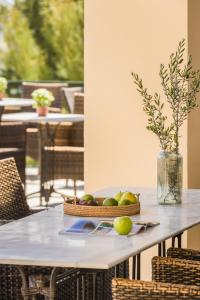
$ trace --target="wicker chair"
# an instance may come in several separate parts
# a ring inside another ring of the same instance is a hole
[[[63,94],[64,97],[67,105],[67,109],[69,113],[75,113],[75,99],[75,95],[78,93],[82,93],[83,91],[83,87],[64,87],[66,88],[62,88]],[[76,113],[80,113],[78,112],[76,112]],[[82,111],[81,113],[83,113]]]
[[[26,128],[22,123],[18,122],[0,122],[0,159],[4,159],[10,157],[14,157],[17,165],[17,167],[22,181],[25,185],[25,166],[26,144]]]
[[[47,172],[47,164],[48,166],[48,171],[53,169],[54,179],[72,179],[74,182],[74,192],[76,195],[76,180],[84,180],[84,157],[83,126],[84,126],[83,122],[78,122],[80,123],[75,123],[68,127],[68,134],[67,136],[68,142],[67,146],[56,146],[52,148],[44,147],[43,151],[42,166],[41,171],[42,169],[42,176],[43,180],[42,184],[47,181],[51,179],[49,176],[53,172]],[[48,158],[48,165],[45,158],[49,157]]]
[[[173,258],[183,259],[188,260],[200,261],[200,251],[196,250],[189,249],[175,248],[169,248],[167,251],[167,256]]]
[[[75,93],[74,96],[74,114],[84,114],[84,93]]]
[[[152,260],[152,276],[153,282],[149,282],[132,280],[114,279],[112,284],[113,296],[113,300],[152,299],[196,299],[200,299],[200,262],[195,262],[193,261],[176,259],[161,257],[154,257]]]
[[[181,299],[188,300],[200,299],[200,290],[198,287],[192,286],[179,285],[175,284],[165,283],[150,282],[133,280],[121,279],[115,278],[112,282],[112,286],[113,300],[154,300],[152,299],[162,300],[166,299],[177,300]]]
[[[2,160],[0,162],[0,219],[0,223],[4,225],[5,220],[10,221],[19,219],[27,216],[33,213],[30,209],[26,201],[23,188],[21,182],[16,166],[15,162],[13,158]],[[0,265],[0,299],[4,300],[21,300],[22,298],[21,290],[22,284],[22,279],[20,275],[19,271],[15,266],[9,265]],[[75,298],[75,293],[76,291],[74,279],[78,276],[78,270],[69,270],[65,271],[65,275],[63,275],[64,269],[59,269],[63,274],[58,274],[56,281],[56,299],[66,299],[68,295],[69,299],[76,299]],[[41,276],[45,276],[45,280],[50,273],[52,268],[30,266],[32,267],[24,267],[24,271],[28,279],[28,275],[32,275],[34,277],[36,273]],[[23,288],[22,291],[25,294],[29,293],[30,295],[34,290]],[[48,288],[44,288],[44,295],[48,295]],[[69,296],[70,293],[71,298]]]

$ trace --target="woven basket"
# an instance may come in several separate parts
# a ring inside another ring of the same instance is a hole
[[[64,203],[64,214],[76,216],[87,217],[112,217],[127,216],[131,216],[140,213],[140,204],[139,202],[135,204],[121,206],[87,206],[75,204],[66,203],[66,200]],[[100,205],[101,205],[103,201],[106,198],[95,198],[95,200],[99,202]],[[63,196],[65,200],[70,198],[67,196]],[[74,198],[74,199],[76,203],[76,199]]]

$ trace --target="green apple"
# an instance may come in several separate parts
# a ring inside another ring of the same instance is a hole
[[[81,197],[81,200],[86,202],[90,201],[93,201],[94,199],[94,197],[93,196],[89,194],[85,194],[85,195]]]
[[[130,192],[127,192],[123,193],[123,194],[121,198],[121,200],[126,200],[124,199],[128,200],[133,204],[137,203],[138,201],[138,199],[136,195]]]
[[[125,192],[120,192],[122,191],[118,192],[114,197],[116,201],[117,199],[118,203],[120,201],[122,196],[124,193]]]
[[[127,205],[128,205],[132,204],[130,200],[125,199],[121,199],[118,203],[118,206]]]
[[[118,206],[118,204],[117,200],[116,200],[113,198],[106,198],[103,202],[103,206]]]
[[[122,216],[124,217],[118,217],[114,219],[114,228],[118,234],[123,235],[128,235],[132,229],[133,224],[131,218],[127,216]]]

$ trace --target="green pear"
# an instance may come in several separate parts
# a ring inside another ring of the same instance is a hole
[[[132,204],[130,200],[126,199],[122,199],[118,202],[118,206],[128,205]]]
[[[121,198],[121,200],[128,200],[132,203],[130,204],[134,204],[138,202],[138,199],[136,195],[131,192],[127,192],[123,193],[123,194]]]
[[[93,201],[94,199],[94,197],[93,196],[89,194],[85,194],[85,195],[81,197],[81,200],[86,202],[90,201]]]
[[[114,197],[116,201],[117,199],[118,203],[120,201],[122,196],[124,193],[125,192],[120,192],[122,191],[118,192]]]
[[[103,206],[118,206],[118,202],[113,198],[106,198],[103,202]]]

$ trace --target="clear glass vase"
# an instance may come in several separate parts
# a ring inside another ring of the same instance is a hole
[[[177,204],[181,203],[182,197],[182,182],[183,164],[183,160],[181,155],[176,153],[172,153],[164,151],[161,151],[157,159],[157,195],[158,203],[161,204]]]

